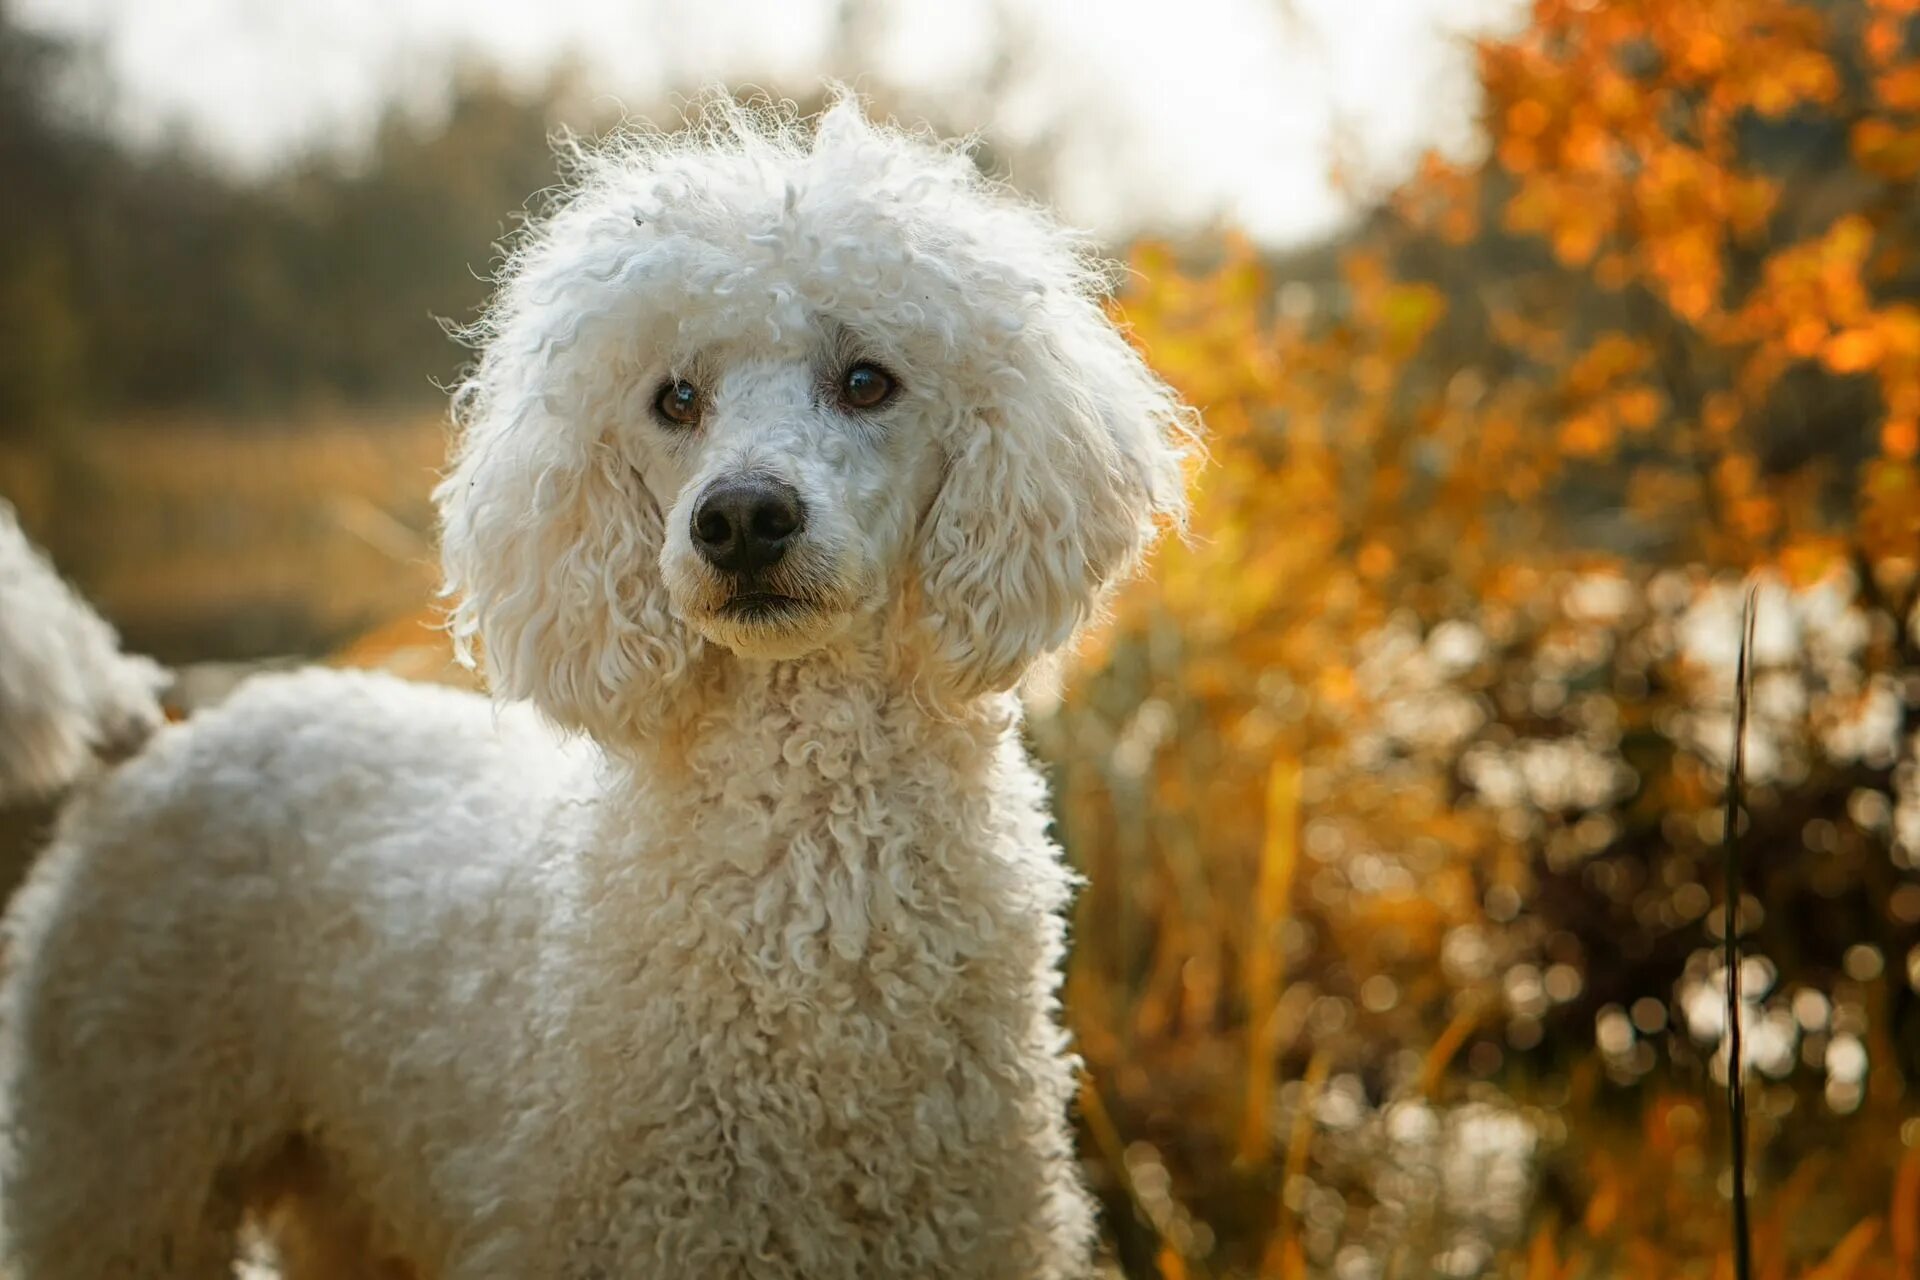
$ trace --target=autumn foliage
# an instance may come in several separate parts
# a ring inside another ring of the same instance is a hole
[[[1715,1008],[1720,794],[1740,580],[1763,580],[1745,931],[1760,1274],[1825,1279],[1912,1276],[1920,1250],[1920,1130],[1907,1077],[1920,1070],[1920,724],[1920,7],[1911,0],[1538,0],[1522,33],[1478,46],[1487,154],[1467,164],[1430,159],[1326,268],[1272,263],[1244,242],[1139,247],[1124,312],[1151,358],[1205,413],[1212,443],[1193,536],[1125,606],[1040,743],[1055,762],[1066,842],[1090,869],[1069,996],[1089,1066],[1087,1126],[1130,1275],[1727,1275],[1723,1010]]]

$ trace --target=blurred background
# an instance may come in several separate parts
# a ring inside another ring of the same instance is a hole
[[[675,102],[713,80],[819,103],[824,76],[850,80],[881,112],[980,137],[979,163],[1092,227],[1132,270],[1117,307],[1150,360],[1206,415],[1211,445],[1191,541],[1166,548],[1032,726],[1054,781],[1060,839],[1090,880],[1077,905],[1067,1005],[1087,1066],[1080,1147],[1106,1211],[1107,1266],[1125,1277],[1730,1277],[1720,855],[1742,583],[1760,586],[1741,930],[1758,1276],[1831,1280],[1920,1276],[1920,920],[1920,0],[1128,0],[1124,3],[608,0],[0,0],[0,496],[139,649],[194,672],[313,657],[441,677],[428,490],[444,449],[442,392],[467,357],[444,330],[475,316],[499,240],[555,173],[549,136],[675,118]]]

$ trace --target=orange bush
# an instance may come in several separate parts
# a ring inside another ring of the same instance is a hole
[[[1920,1069],[1920,855],[1906,844],[1920,698],[1920,320],[1920,163],[1920,23],[1909,0],[1834,7],[1805,0],[1538,0],[1522,33],[1479,46],[1488,154],[1464,166],[1431,158],[1319,278],[1287,280],[1246,242],[1139,247],[1125,314],[1152,361],[1206,412],[1211,441],[1193,539],[1162,554],[1155,581],[1126,600],[1068,704],[1041,726],[1070,850],[1091,868],[1069,992],[1090,1070],[1088,1114],[1123,1261],[1142,1275],[1718,1275],[1725,1266],[1724,1121],[1713,1082],[1728,1069],[1711,1016],[1715,875],[1734,578],[1767,577],[1750,846],[1765,857],[1751,903],[1757,1195],[1761,1275],[1889,1277],[1912,1270],[1919,1125],[1907,1119],[1903,1075]],[[1440,1191],[1460,1147],[1526,1157],[1472,1196]]]

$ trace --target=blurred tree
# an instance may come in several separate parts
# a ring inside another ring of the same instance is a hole
[[[470,320],[484,300],[497,245],[515,226],[513,213],[556,180],[551,134],[564,123],[588,137],[619,122],[568,67],[525,89],[480,66],[458,71],[437,110],[391,106],[364,149],[315,151],[260,179],[216,171],[185,142],[135,150],[113,136],[81,84],[85,50],[25,29],[0,1],[0,186],[8,190],[0,233],[0,432],[137,410],[206,409],[257,417],[314,401],[406,407],[431,403],[465,357],[440,324]],[[838,17],[844,50],[864,58],[883,22],[854,4]],[[1007,152],[980,148],[978,162],[997,173],[1021,159],[1028,183],[1043,172],[1044,136]],[[1016,61],[1009,36],[980,93],[1006,81]],[[882,114],[901,94],[881,85],[873,90]],[[804,111],[824,104],[816,83],[799,97]],[[1000,27],[1012,32],[1010,11],[998,11]]]
[[[1759,1129],[1769,1169],[1782,1175],[1844,1131],[1861,1164],[1767,1247],[1772,1266],[1811,1265],[1887,1198],[1909,1077],[1920,1065],[1920,791],[1912,746],[1920,700],[1920,198],[1920,4],[1783,0],[1536,0],[1524,31],[1478,46],[1488,153],[1470,164],[1430,161],[1348,245],[1334,280],[1285,282],[1244,243],[1184,253],[1143,246],[1125,310],[1150,358],[1205,410],[1213,442],[1192,545],[1170,548],[1049,730],[1068,844],[1091,868],[1071,989],[1092,1073],[1093,1132],[1120,1146],[1108,1191],[1131,1263],[1286,1275],[1331,1267],[1343,1247],[1457,1274],[1447,1243],[1465,1230],[1491,1250],[1519,1224],[1479,1221],[1371,1165],[1341,1173],[1341,1142],[1393,1156],[1395,1126],[1442,1124],[1429,1107],[1506,1100],[1550,1155],[1570,1123],[1585,1130],[1545,1172],[1596,1273],[1665,1271],[1635,1254],[1617,1201],[1631,1195],[1589,1109],[1543,1119],[1608,1078],[1648,1096],[1701,1085],[1719,1045],[1711,925],[1736,594],[1724,574],[1767,571],[1751,836],[1754,1063],[1769,1079]],[[1724,1226],[1710,1174],[1714,1125],[1695,1107],[1658,1231],[1676,1258],[1713,1256]],[[1863,1241],[1841,1274],[1893,1275],[1895,1258]]]
[[[8,190],[0,229],[0,432],[139,408],[208,407],[234,411],[278,410],[310,399],[424,404],[462,359],[437,319],[468,320],[483,299],[495,245],[511,227],[506,214],[553,181],[555,166],[548,136],[563,111],[579,116],[572,78],[563,72],[528,93],[476,68],[457,77],[441,117],[423,119],[393,106],[363,156],[313,155],[264,180],[246,181],[215,171],[182,144],[133,152],[73,102],[79,50],[26,30],[0,6],[0,186]]]
[[[89,148],[57,114],[54,91],[66,52],[57,44],[29,33],[12,21],[10,7],[0,2],[0,184],[9,194],[0,205],[0,429],[51,418],[78,382],[83,328],[72,302],[72,265],[59,211],[73,203]]]

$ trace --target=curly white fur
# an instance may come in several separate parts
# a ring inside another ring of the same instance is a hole
[[[581,159],[570,193],[512,254],[455,413],[460,435],[439,498],[455,637],[481,654],[501,705],[372,676],[314,673],[259,679],[218,710],[174,730],[84,798],[7,921],[14,971],[4,991],[4,1257],[15,1280],[225,1276],[241,1211],[268,1198],[291,1271],[506,1280],[797,1278],[1056,1280],[1086,1274],[1093,1228],[1066,1127],[1075,1074],[1056,1000],[1070,877],[1047,835],[1043,788],[1021,749],[1015,686],[1040,656],[1065,644],[1181,504],[1186,415],[1105,318],[1099,272],[1055,223],[982,180],[961,151],[870,124],[845,100],[816,123],[713,104],[690,136],[641,136]],[[808,513],[777,584],[806,605],[768,620],[740,615],[689,540],[692,505],[712,481],[745,473],[784,479]],[[845,409],[830,388],[851,360],[883,364],[902,390],[871,413]],[[651,407],[662,383],[684,376],[703,390],[698,427],[664,424]]]
[[[83,776],[99,757],[116,758],[136,750],[162,721],[157,695],[167,682],[160,668],[145,658],[122,654],[116,634],[62,579],[27,539],[9,505],[0,500],[0,807],[45,798]]]

